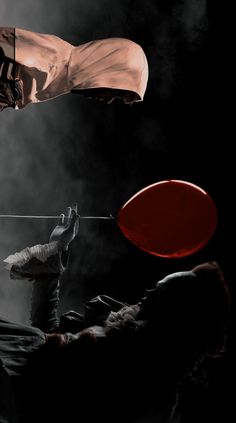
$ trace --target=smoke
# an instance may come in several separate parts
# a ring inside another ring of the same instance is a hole
[[[183,31],[186,38],[189,46],[191,50],[197,47],[202,41],[209,27],[207,13],[207,0],[193,0],[187,1],[177,2],[174,9],[177,18],[183,26]]]
[[[84,0],[56,1],[36,0],[13,1],[1,0],[1,26],[14,26],[44,33],[53,33],[76,45],[94,39],[117,36],[130,38],[141,44],[147,55],[150,68],[150,77],[147,93],[144,102],[130,107],[119,103],[108,105],[93,102],[76,95],[66,95],[49,102],[29,106],[20,111],[6,110],[0,114],[0,213],[27,214],[60,214],[68,204],[78,201],[80,215],[116,215],[120,207],[137,191],[150,183],[163,179],[168,161],[168,146],[163,111],[179,85],[184,75],[184,61],[181,57],[199,46],[204,39],[203,33],[207,24],[205,7],[206,1],[184,1],[168,2],[120,0],[113,2],[109,0]],[[139,251],[124,238],[114,222],[91,222],[81,221],[79,236],[73,243],[70,265],[62,285],[63,300],[61,310],[74,307],[78,309],[87,297],[102,291],[109,294],[117,294],[120,299],[130,299],[147,284],[146,268],[156,275],[157,260]],[[54,222],[0,219],[0,259],[29,245],[47,242]],[[31,289],[28,283],[10,281],[7,272],[1,266],[0,309],[3,316],[19,322],[27,322]]]
[[[221,101],[226,79],[222,75],[226,62],[219,60],[218,43],[212,48],[214,41],[206,12],[207,0],[66,0],[10,0],[0,0],[0,26],[14,26],[59,36],[75,45],[94,39],[109,37],[127,37],[139,43],[148,57],[150,76],[144,102],[131,107],[116,103],[109,105],[94,102],[76,95],[68,95],[18,111],[6,110],[0,114],[0,213],[27,214],[59,214],[69,205],[77,201],[80,215],[116,215],[120,207],[137,191],[147,185],[168,178],[185,179],[200,185],[211,193],[219,206],[219,228],[216,236],[205,250],[180,262],[163,260],[144,253],[124,238],[115,221],[81,221],[79,235],[72,245],[69,267],[62,281],[60,311],[82,308],[82,303],[94,295],[103,293],[128,302],[137,301],[145,288],[151,288],[158,278],[175,271],[189,269],[211,257],[220,258],[229,275],[234,264],[234,252],[230,250],[234,212],[231,202],[234,181],[231,170],[221,172],[222,155],[228,159],[231,152],[231,137],[224,137],[229,120],[224,115]],[[0,260],[29,245],[47,242],[55,221],[14,220],[0,219]],[[23,324],[28,322],[31,291],[30,282],[12,281],[2,264],[0,268],[0,315]],[[195,398],[201,417],[205,411],[195,384],[187,399]],[[215,145],[215,138],[224,138],[224,147]]]

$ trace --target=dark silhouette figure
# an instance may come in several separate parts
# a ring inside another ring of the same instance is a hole
[[[83,316],[74,311],[66,312],[58,322],[57,307],[59,299],[59,280],[68,258],[68,246],[78,231],[78,219],[75,208],[62,218],[50,237],[50,243],[39,247],[40,253],[35,253],[36,247],[23,254],[35,254],[25,262],[22,257],[17,261],[12,260],[11,276],[34,280],[31,317],[33,327],[23,326],[0,320],[0,356],[2,364],[1,378],[5,388],[6,402],[2,396],[2,412],[0,422],[79,422],[146,422],[166,423],[171,421],[178,401],[178,390],[182,379],[206,358],[223,354],[227,332],[229,309],[229,293],[222,273],[217,263],[213,262],[201,264],[190,271],[174,273],[161,280],[136,304],[128,305],[103,295],[94,298],[85,305],[85,312]],[[14,404],[9,411],[7,404],[10,390],[12,394],[11,400]]]

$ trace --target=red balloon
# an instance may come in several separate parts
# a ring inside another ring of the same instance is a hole
[[[203,189],[189,182],[177,180],[167,180],[156,183],[145,188],[134,195],[119,211],[117,221],[120,228],[124,235],[137,246],[149,253],[157,256],[169,258],[178,258],[188,256],[200,250],[209,242],[215,231],[217,224],[217,213],[216,208],[211,198]]]

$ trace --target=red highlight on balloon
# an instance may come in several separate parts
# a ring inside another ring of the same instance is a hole
[[[138,247],[147,252],[154,255],[167,258],[179,258],[191,255],[206,246],[215,232],[217,224],[217,211],[214,203],[210,196],[202,189],[196,185],[185,181],[177,180],[166,180],[148,186],[137,193],[130,199],[125,204],[118,213],[117,222],[121,230],[126,237]]]

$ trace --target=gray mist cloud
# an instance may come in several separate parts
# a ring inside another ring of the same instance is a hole
[[[0,213],[31,214],[58,214],[68,205],[77,200],[80,213],[100,215],[116,214],[123,203],[147,182],[153,182],[153,174],[158,179],[160,175],[153,162],[152,173],[144,176],[140,170],[143,154],[151,154],[158,162],[160,154],[167,152],[166,137],[159,115],[159,110],[145,102],[129,108],[118,104],[109,106],[92,102],[79,96],[67,95],[49,102],[27,107],[20,111],[7,110],[0,114]],[[186,43],[186,49],[197,45],[206,27],[206,1],[177,1],[165,8],[163,2],[122,0],[77,0],[59,1],[33,0],[15,1],[1,0],[0,13],[0,25],[20,27],[44,33],[53,33],[74,44],[78,44],[94,39],[115,36],[130,37],[146,47],[150,68],[149,89],[157,93],[157,100],[165,101],[172,96],[182,69],[178,59],[181,42]],[[114,274],[131,246],[122,236],[114,222],[86,222],[82,221],[79,237],[73,244],[71,265],[67,274],[68,282],[63,285],[64,309],[78,305],[90,295],[106,287],[112,294],[112,288],[107,281],[109,273]],[[52,222],[0,219],[0,261],[8,255],[29,245],[46,242],[53,226]],[[30,288],[29,283],[9,281],[7,272],[0,266],[0,306],[1,314],[13,320],[24,322],[28,319]],[[142,264],[136,263],[137,272]],[[148,33],[148,41],[144,40]]]

